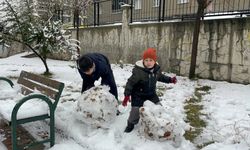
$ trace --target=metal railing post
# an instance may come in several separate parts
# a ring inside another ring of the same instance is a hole
[[[96,26],[96,2],[94,2],[94,26]]]
[[[162,15],[162,21],[164,21],[165,13],[165,0],[163,0]]]
[[[130,23],[134,22],[133,21],[133,7],[134,3],[133,5],[133,0],[131,0],[131,4],[130,11],[131,12],[130,15]]]
[[[99,27],[100,23],[99,25],[100,12],[100,2],[97,2],[97,24]]]
[[[161,4],[162,0],[159,0],[159,3],[158,12],[159,10],[158,15],[158,22],[162,21],[161,20]]]

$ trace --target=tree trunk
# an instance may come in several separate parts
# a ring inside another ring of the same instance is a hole
[[[80,9],[79,11],[79,7],[77,7],[77,24],[76,37],[77,41],[79,41],[79,28],[80,24],[79,13]],[[77,42],[77,46],[78,44],[77,49],[77,53],[79,57],[80,55],[79,42]]]
[[[197,51],[199,36],[200,26],[201,20],[200,20],[204,13],[205,6],[206,0],[197,0],[198,4],[198,9],[197,11],[195,25],[193,35],[192,52],[191,57],[191,61],[189,74],[189,78],[192,79],[195,77],[196,60],[197,58]]]
[[[35,51],[32,46],[26,43],[24,44],[31,49],[37,57],[39,57],[43,63],[45,67],[46,72],[45,70],[44,74],[50,74],[49,69],[47,63],[46,59],[47,60],[48,59],[44,58]]]
[[[79,0],[75,0],[74,17],[75,21],[74,19],[74,26],[76,23],[76,37],[77,41],[80,41],[79,40],[79,31],[80,21],[79,14],[80,16],[80,11]],[[79,42],[78,42],[77,43],[78,47],[77,45],[77,52],[79,58],[80,55]]]
[[[47,64],[47,60],[46,62],[47,59],[41,59],[45,67],[46,71],[43,73],[46,75],[50,74],[49,69]]]

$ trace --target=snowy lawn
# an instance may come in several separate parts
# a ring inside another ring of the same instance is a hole
[[[187,100],[194,96],[195,88],[203,86],[208,86],[212,88],[205,94],[204,94],[200,103],[203,107],[202,111],[203,115],[202,119],[206,122],[206,126],[200,136],[195,139],[193,143],[187,140],[183,137],[181,142],[176,146],[171,140],[162,142],[146,138],[140,131],[139,123],[131,133],[125,135],[124,131],[129,113],[130,106],[126,107],[118,106],[123,113],[113,119],[106,128],[97,128],[81,121],[77,113],[77,102],[80,98],[80,93],[82,81],[80,76],[75,68],[75,63],[68,61],[48,60],[49,69],[53,74],[52,78],[65,83],[65,88],[63,92],[56,111],[56,145],[50,149],[47,145],[46,149],[55,150],[147,150],[195,150],[197,145],[204,145],[201,150],[249,150],[250,146],[250,100],[250,85],[235,84],[224,82],[217,82],[206,80],[201,80],[191,81],[186,77],[177,76],[178,81],[177,84],[169,84],[157,83],[158,91],[164,110],[170,114],[174,114],[175,118],[182,127],[186,130],[193,130],[186,121],[186,114],[184,108]],[[44,72],[44,68],[41,61],[37,58],[26,58],[20,57],[28,53],[23,53],[8,58],[0,59],[0,76],[9,77],[15,84],[14,90],[5,83],[0,80],[0,101],[14,99],[19,88],[16,81],[22,69],[24,70],[40,74]],[[133,67],[131,64],[125,64],[122,69],[120,65],[112,64],[112,67],[118,88],[119,101],[122,101],[123,97],[124,87]],[[32,133],[33,136],[39,139],[47,136],[48,126],[48,121],[46,121],[25,124],[25,128]],[[4,149],[4,145],[0,142],[0,150]],[[4,140],[4,135],[0,135],[0,141]],[[99,107],[97,103],[93,108]],[[172,76],[175,74],[168,74],[167,75]]]

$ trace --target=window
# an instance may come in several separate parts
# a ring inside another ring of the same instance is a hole
[[[153,0],[153,6],[155,7],[159,7],[160,3],[160,0]]]
[[[190,1],[188,0],[177,0],[177,4],[181,4],[188,3]]]
[[[137,9],[141,9],[141,0],[134,0],[134,8]]]

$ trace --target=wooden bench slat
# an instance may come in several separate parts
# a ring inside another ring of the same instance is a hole
[[[29,72],[23,71],[22,71],[19,78],[17,83],[19,83],[19,79],[20,79],[28,77],[30,79],[43,84],[48,86],[49,87],[53,87],[51,88],[57,89],[59,88],[61,83],[57,81],[49,79],[45,77],[39,76],[35,74]]]
[[[43,94],[44,94],[55,100],[58,93],[58,91],[53,91],[55,90],[49,89],[49,88],[36,83],[34,81],[26,79],[27,78],[20,78],[19,81],[19,85],[20,83],[22,87],[21,92],[22,90],[22,94],[27,95],[34,92],[36,90],[37,90]]]

